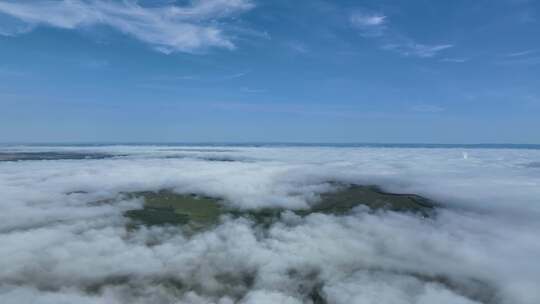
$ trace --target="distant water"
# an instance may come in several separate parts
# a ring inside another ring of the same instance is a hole
[[[540,150],[540,144],[437,144],[415,143],[302,143],[256,142],[242,143],[228,142],[218,143],[214,142],[170,143],[158,142],[154,143],[148,142],[134,142],[120,143],[110,142],[108,143],[105,142],[101,143],[8,143],[0,144],[0,147],[19,146],[17,147],[26,146],[33,147],[46,146],[69,147],[92,147],[115,146],[160,146],[164,147],[171,146],[183,146],[187,147],[196,146],[211,146],[244,147],[323,147],[346,148],[362,147],[371,148],[426,148],[430,149],[445,148],[452,148],[487,149],[519,149]]]

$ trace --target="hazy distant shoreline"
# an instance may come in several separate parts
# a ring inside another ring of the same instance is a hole
[[[95,147],[118,146],[161,146],[159,147],[176,146],[195,147],[199,146],[220,147],[307,147],[356,148],[354,147],[363,148],[426,148],[431,149],[444,148],[453,149],[451,148],[474,149],[521,149],[540,150],[540,144],[516,144],[496,143],[474,144],[450,144],[428,143],[314,143],[292,142],[247,142],[243,143],[235,142],[139,142],[83,142],[79,143],[75,142],[63,143],[48,142],[38,143],[22,143],[0,143],[0,148],[11,147]]]

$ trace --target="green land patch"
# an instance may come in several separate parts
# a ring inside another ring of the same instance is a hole
[[[373,210],[389,210],[399,212],[411,212],[427,216],[431,214],[436,205],[433,201],[421,196],[413,194],[398,194],[385,192],[376,186],[353,185],[339,186],[337,191],[331,192],[323,193],[319,202],[314,205],[308,212],[310,213],[315,212],[337,214],[345,214],[357,206],[364,205]]]
[[[148,191],[127,193],[128,197],[143,197],[145,206],[141,209],[127,211],[125,215],[132,220],[132,225],[189,225],[193,228],[202,228],[211,226],[218,222],[220,215],[228,214],[234,217],[243,217],[250,218],[258,224],[269,225],[277,220],[284,208],[267,208],[252,210],[243,210],[231,209],[224,206],[219,198],[205,196],[194,194],[179,194],[169,190],[161,190],[156,192]],[[321,194],[319,200],[313,204],[311,208],[299,210],[289,210],[301,216],[306,216],[313,213],[319,213],[339,215],[347,214],[354,208],[358,206],[366,206],[373,210],[389,210],[399,212],[409,212],[426,217],[434,214],[435,203],[424,197],[412,194],[397,194],[384,192],[375,186],[367,186],[351,184],[347,185],[339,185],[336,191],[329,192]]]
[[[223,208],[218,199],[194,194],[178,194],[168,190],[162,190],[157,192],[146,191],[130,193],[129,196],[136,197],[144,197],[144,203],[143,209],[133,210],[128,211],[124,214],[131,219],[137,224],[154,225],[172,224],[177,225],[189,224],[193,226],[207,226],[217,222],[218,218],[223,212]]]

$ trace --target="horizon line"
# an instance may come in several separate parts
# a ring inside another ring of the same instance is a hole
[[[387,146],[393,145],[394,146],[487,146],[491,147],[502,146],[540,147],[540,143],[497,143],[493,142],[475,143],[441,143],[419,142],[332,142],[290,141],[32,141],[10,142],[0,142],[0,146],[17,145],[27,145],[31,146],[48,145],[70,145],[74,146],[79,145],[237,145],[241,146],[252,145],[287,145],[292,146],[296,145],[301,146]]]

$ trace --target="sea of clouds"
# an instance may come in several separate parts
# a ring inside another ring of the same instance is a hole
[[[307,147],[218,147],[108,146],[104,147],[1,147],[0,152],[79,151],[112,153],[120,156],[102,159],[0,162],[0,303],[6,303],[308,303],[414,303],[487,303],[540,304],[540,190],[540,150],[512,149],[460,149]],[[122,192],[169,189],[182,193],[196,193],[223,198],[228,207],[248,210],[269,207],[292,209],[307,208],[317,200],[319,194],[333,189],[333,182],[378,185],[389,192],[421,194],[442,205],[434,218],[425,218],[414,214],[390,212],[370,212],[364,208],[357,208],[347,215],[312,214],[303,218],[287,210],[270,227],[263,227],[249,219],[224,216],[216,227],[200,233],[185,233],[182,227],[143,227],[139,229],[126,229],[127,219],[122,212],[142,207],[142,199],[125,199],[97,202],[116,197]]]

